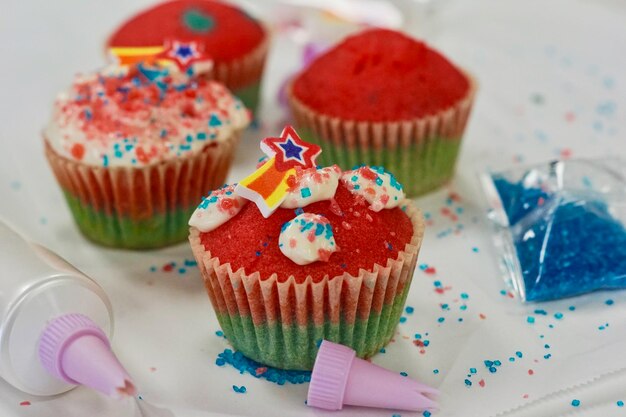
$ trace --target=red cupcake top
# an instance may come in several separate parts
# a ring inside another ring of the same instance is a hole
[[[296,98],[317,112],[349,120],[383,122],[415,119],[447,109],[467,95],[471,84],[464,74],[440,54],[421,42],[394,31],[383,29],[372,29],[348,38],[318,58],[298,76],[293,85],[293,93]]]
[[[258,271],[262,278],[267,278],[275,272],[281,282],[293,275],[297,282],[303,282],[309,274],[316,283],[326,276],[333,277],[347,273],[357,277],[360,269],[371,270],[375,264],[386,266],[388,259],[397,259],[399,251],[403,251],[413,236],[413,226],[410,219],[400,207],[373,212],[366,201],[349,191],[345,183],[340,182],[333,199],[316,202],[297,210],[279,208],[268,218],[264,218],[255,204],[245,204],[233,219],[212,230],[200,234],[201,244],[223,263],[230,262],[233,271],[243,267],[248,275]],[[279,238],[284,225],[303,212],[321,216],[326,219],[332,228],[334,240],[338,250],[329,255],[326,259],[300,266],[282,253]]]
[[[196,42],[201,48],[203,53],[208,55],[216,62],[229,62],[250,52],[260,44],[265,36],[263,27],[242,10],[219,1],[211,0],[176,0],[163,3],[138,14],[127,21],[111,35],[107,43],[107,48],[116,48],[139,47],[148,48],[161,47],[173,41]]]
[[[362,167],[342,173],[338,166],[323,168],[315,166],[315,158],[319,153],[319,148],[303,141],[289,125],[279,137],[263,139],[260,146],[270,157],[237,185],[226,186],[209,194],[202,202],[191,217],[189,224],[200,232],[200,240],[206,250],[221,263],[229,263],[234,271],[243,268],[247,274],[260,273],[262,280],[276,274],[279,281],[284,281],[293,276],[297,282],[302,282],[310,276],[314,281],[341,276],[346,273],[357,277],[361,269],[371,271],[377,263],[384,267],[390,259],[395,260],[412,240],[414,233],[413,221],[404,211],[408,203],[401,186],[392,174],[379,167]]]

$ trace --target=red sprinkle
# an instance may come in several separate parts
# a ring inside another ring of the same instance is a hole
[[[480,387],[484,387],[485,386],[485,382],[484,379],[482,379],[479,381],[479,385]]]
[[[163,269],[164,272],[169,272],[173,270],[173,265],[169,264],[165,264],[167,265],[164,265],[162,269]]]
[[[77,143],[72,146],[71,151],[70,151],[73,157],[78,160],[82,160],[83,156],[84,156],[85,150],[84,146],[81,144]]]
[[[480,313],[479,316],[481,319],[486,319],[486,315],[482,313]]]
[[[18,404],[21,406],[30,406],[31,404],[31,402],[29,401],[23,401]]]
[[[256,368],[255,372],[257,376],[264,374],[267,370],[269,368],[265,367],[260,367]]]
[[[529,375],[533,375],[534,373],[535,372],[531,369],[529,369],[528,372]]]
[[[424,272],[427,274],[431,274],[429,275],[436,274],[436,269],[433,267],[429,267],[424,270]]]

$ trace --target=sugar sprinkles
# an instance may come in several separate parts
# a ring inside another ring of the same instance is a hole
[[[248,201],[235,194],[234,189],[236,185],[228,185],[213,191],[206,197],[202,201],[189,220],[189,225],[203,232],[207,232],[215,229],[237,215],[241,209]]]

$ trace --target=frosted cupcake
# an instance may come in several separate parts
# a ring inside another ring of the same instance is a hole
[[[381,165],[395,174],[404,185],[409,197],[421,194],[440,186],[452,177],[464,130],[474,98],[476,86],[472,78],[441,55],[423,43],[397,32],[381,29],[371,29],[348,38],[318,58],[296,77],[290,88],[289,101],[299,130],[304,138],[321,146],[324,151],[320,160],[325,164],[335,163],[346,169],[361,164]]]
[[[213,0],[177,0],[164,2],[143,11],[133,16],[116,29],[107,41],[106,50],[122,64],[155,60],[189,74],[216,79],[226,85],[250,109],[255,113],[258,105],[261,79],[268,49],[269,37],[263,24],[250,16],[243,10],[227,3]],[[206,66],[206,61],[210,61],[211,65]]]
[[[354,348],[360,357],[371,357],[390,341],[400,317],[410,285],[424,231],[422,215],[404,196],[401,186],[390,173],[381,168],[364,166],[354,170],[342,172],[337,166],[315,168],[313,159],[288,171],[280,169],[281,161],[298,159],[316,147],[291,135],[283,136],[274,143],[285,152],[274,153],[254,174],[240,182],[214,191],[205,198],[190,219],[190,242],[219,322],[229,342],[245,355],[259,362],[284,369],[311,369],[320,339],[332,340]],[[277,172],[284,174],[282,182],[276,183]]]
[[[59,183],[78,226],[85,236],[96,243],[121,248],[151,248],[164,246],[184,240],[187,234],[186,222],[202,195],[222,184],[226,177],[241,133],[250,121],[248,111],[220,82],[190,79],[181,75],[170,75],[167,70],[159,67],[147,67],[140,64],[123,71],[112,69],[90,75],[76,77],[69,90],[59,95],[55,102],[51,121],[43,132],[46,156]]]

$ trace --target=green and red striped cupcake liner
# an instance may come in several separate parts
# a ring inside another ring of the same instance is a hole
[[[368,358],[375,354],[391,340],[401,315],[410,286],[424,232],[423,215],[407,199],[405,212],[411,219],[414,230],[413,237],[396,259],[388,259],[385,266],[375,265],[369,270],[361,270],[358,276],[344,275],[327,277],[316,283],[309,277],[301,281],[292,276],[281,282],[276,274],[262,278],[258,272],[247,273],[242,268],[234,272],[229,263],[223,263],[206,250],[200,239],[201,232],[192,227],[189,237],[192,249],[204,280],[206,289],[224,334],[232,345],[244,355],[254,360],[277,368],[303,370],[312,369],[319,341],[325,339],[352,347],[360,358]]]

